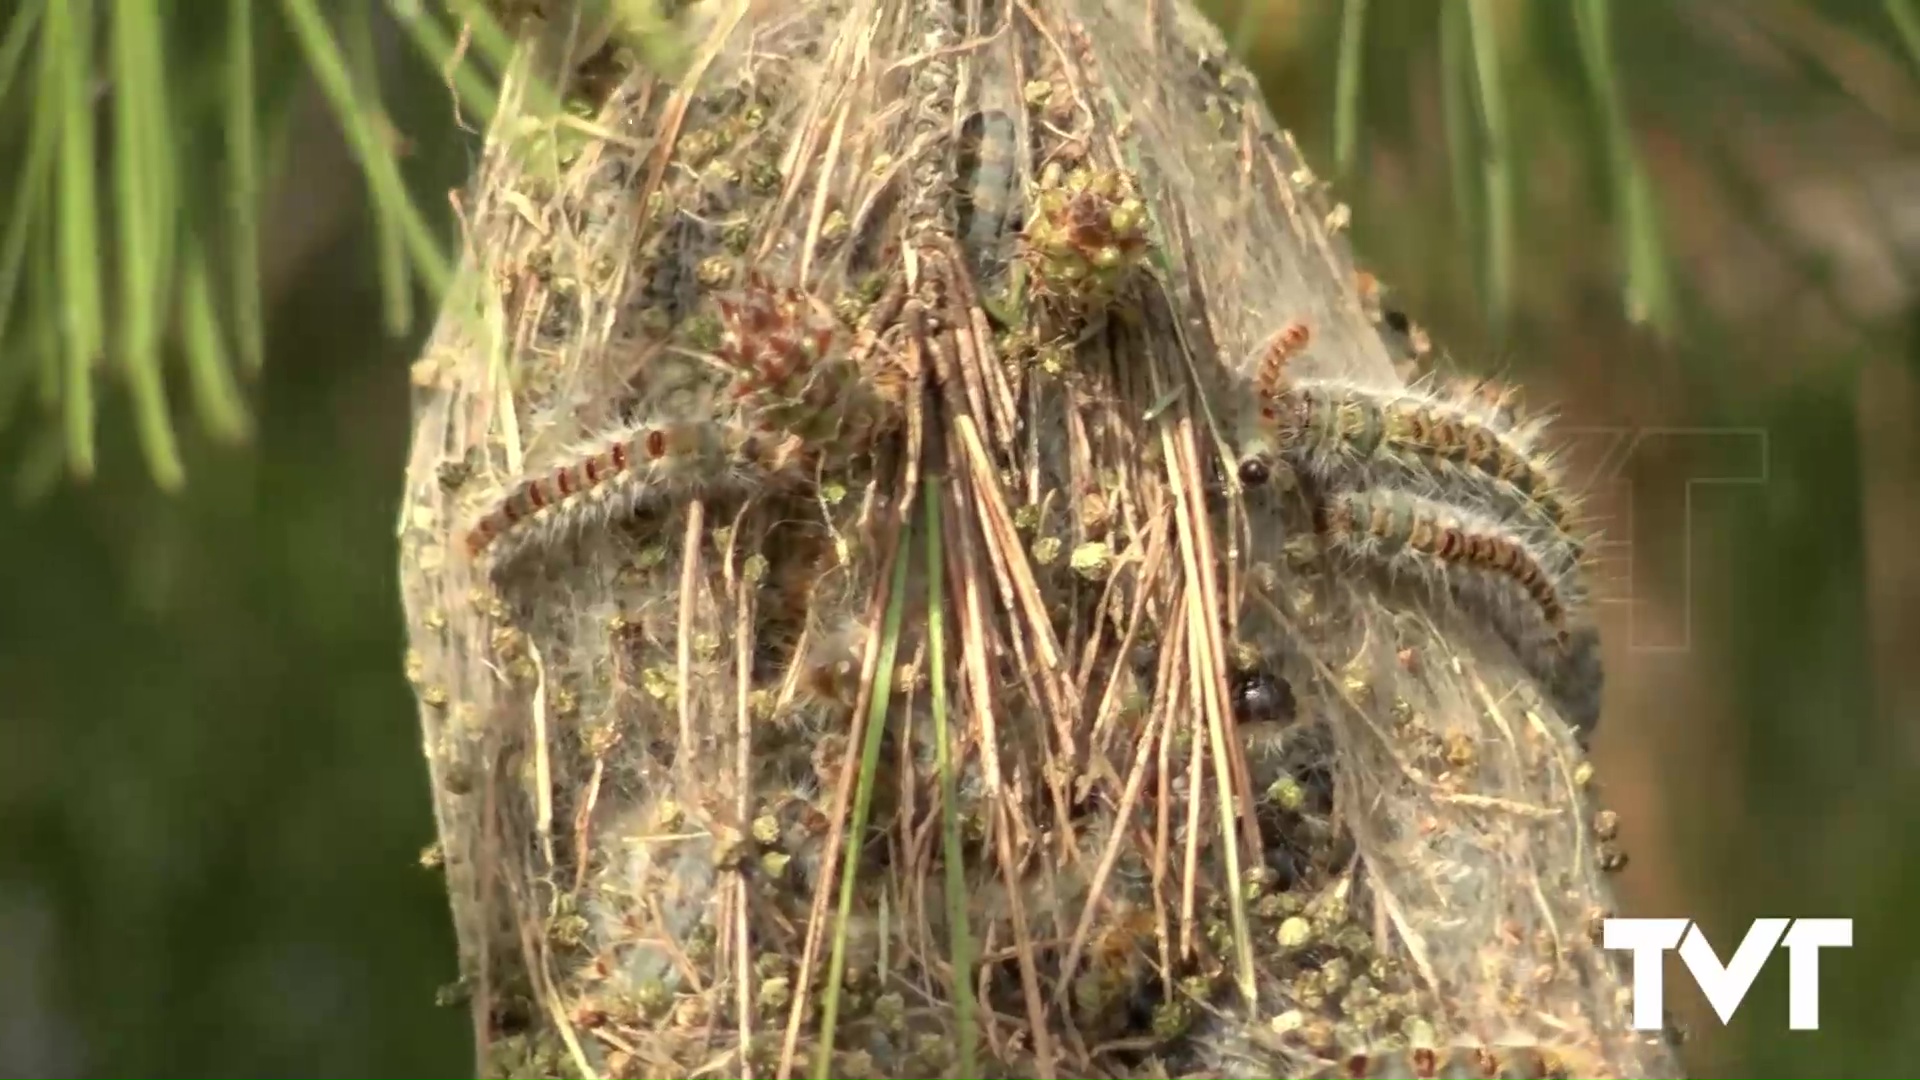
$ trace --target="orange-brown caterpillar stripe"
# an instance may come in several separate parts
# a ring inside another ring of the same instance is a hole
[[[1294,320],[1269,337],[1263,345],[1255,380],[1256,389],[1265,399],[1277,396],[1286,387],[1285,370],[1287,363],[1306,348],[1311,340],[1311,329],[1306,323]]]
[[[797,436],[762,435],[737,424],[708,421],[686,421],[637,427],[612,437],[594,452],[517,484],[504,495],[468,530],[465,547],[472,558],[480,556],[506,538],[535,546],[575,531],[610,514],[633,511],[644,504],[722,489],[737,491],[756,482],[800,475],[806,448]]]
[[[1322,509],[1321,527],[1335,539],[1373,541],[1387,554],[1404,551],[1502,576],[1516,583],[1539,608],[1542,616],[1561,642],[1567,639],[1566,611],[1560,588],[1527,544],[1489,524],[1469,524],[1456,519],[1437,503],[1400,492],[1378,491],[1334,494]]]
[[[506,531],[538,511],[599,488],[628,470],[637,446],[639,454],[650,462],[666,457],[674,440],[667,428],[653,427],[623,438],[579,460],[561,466],[518,484],[472,527],[466,538],[468,555],[477,557]]]

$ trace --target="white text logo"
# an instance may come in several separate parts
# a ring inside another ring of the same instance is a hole
[[[1603,923],[1603,948],[1633,951],[1633,1027],[1640,1030],[1661,1030],[1664,1010],[1662,953],[1675,948],[1723,1024],[1729,1022],[1770,954],[1782,944],[1789,954],[1789,1027],[1794,1030],[1816,1030],[1819,1025],[1819,949],[1852,946],[1852,920],[1835,918],[1765,918],[1756,920],[1728,963],[1723,964],[1697,924],[1681,918],[1612,918]]]

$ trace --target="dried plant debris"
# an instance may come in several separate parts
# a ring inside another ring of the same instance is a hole
[[[503,1075],[1515,1076],[1671,1074],[1667,1044],[1630,1030],[1621,972],[1589,935],[1616,826],[1597,827],[1575,729],[1592,724],[1598,683],[1572,498],[1531,422],[1498,389],[1406,388],[1378,300],[1325,229],[1328,204],[1214,31],[1179,2],[1083,1],[708,3],[677,6],[686,70],[598,72],[585,139],[544,136],[510,85],[464,214],[464,273],[416,372],[415,440],[401,533],[411,652],[469,1001],[486,1071]]]

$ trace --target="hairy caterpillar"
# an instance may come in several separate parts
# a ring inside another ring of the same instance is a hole
[[[1437,390],[1437,397],[1451,407],[1497,431],[1510,436],[1523,445],[1531,442],[1534,432],[1521,432],[1521,419],[1518,407],[1519,390],[1496,380],[1483,378],[1457,378],[1444,381]]]
[[[1557,579],[1530,545],[1496,522],[1476,519],[1452,507],[1402,491],[1374,490],[1331,493],[1318,509],[1318,528],[1335,547],[1364,557],[1385,559],[1443,579],[1454,566],[1508,579],[1534,604],[1556,640],[1564,645],[1569,639],[1567,605],[1574,591],[1568,582]]]
[[[1531,451],[1537,428],[1520,426],[1513,390],[1491,380],[1453,380],[1434,393],[1383,391],[1331,380],[1289,380],[1286,367],[1312,342],[1308,324],[1294,320],[1269,337],[1260,348],[1251,380],[1258,404],[1258,425],[1241,464],[1260,476],[1271,466],[1266,457],[1283,454],[1322,479],[1333,479],[1351,467],[1396,460],[1414,474],[1427,471],[1422,459],[1443,470],[1475,470],[1503,486],[1493,490],[1539,507],[1552,526],[1572,536],[1572,511],[1546,458]]]
[[[1317,379],[1295,383],[1264,399],[1260,408],[1260,429],[1242,457],[1242,474],[1264,475],[1269,457],[1279,456],[1315,479],[1334,486],[1370,485],[1383,470],[1394,480],[1474,509],[1529,522],[1544,541],[1551,537],[1555,564],[1578,563],[1584,552],[1572,505],[1544,457],[1534,454],[1499,425],[1504,406],[1465,407],[1447,397],[1388,392]]]
[[[646,422],[609,434],[568,462],[516,484],[493,502],[466,534],[466,549],[471,558],[492,550],[502,564],[528,548],[552,546],[593,524],[685,498],[713,494],[747,493],[777,480],[799,476],[800,440],[789,434],[754,432],[735,422],[708,420]]]
[[[1520,417],[1514,390],[1491,380],[1449,380],[1426,390],[1379,390],[1332,380],[1288,379],[1287,368],[1312,342],[1310,327],[1294,320],[1263,342],[1249,376],[1255,407],[1238,463],[1240,482],[1253,487],[1267,481],[1278,461],[1311,481],[1317,527],[1331,547],[1393,570],[1408,570],[1458,596],[1493,600],[1483,612],[1580,733],[1597,723],[1602,682],[1597,629],[1570,617],[1569,606],[1586,595],[1578,577],[1585,564],[1584,540],[1549,459],[1532,448],[1543,425]],[[1518,591],[1522,604],[1476,595],[1488,583]]]
[[[1254,377],[1255,388],[1263,398],[1271,397],[1279,393],[1285,386],[1285,368],[1290,360],[1301,353],[1311,343],[1311,329],[1305,322],[1293,321],[1271,336],[1263,346]]]
[[[722,333],[712,359],[731,374],[728,398],[736,404],[719,418],[648,420],[602,437],[566,463],[518,482],[492,503],[466,534],[466,551],[474,558],[493,549],[499,566],[531,547],[549,546],[610,519],[692,497],[745,494],[800,477],[803,458],[857,448],[888,427],[898,409],[835,344],[837,335],[829,309],[800,290],[776,286],[755,272],[736,295],[715,299]]]
[[[1555,700],[1576,731],[1585,734],[1597,724],[1603,680],[1597,629],[1579,608],[1586,596],[1573,568],[1555,570],[1542,557],[1537,547],[1501,524],[1404,491],[1379,489],[1331,493],[1316,511],[1317,526],[1330,547],[1350,557],[1379,564],[1391,571],[1406,570],[1458,597],[1474,599],[1473,581],[1460,573],[1469,572],[1488,583],[1504,582],[1526,600],[1524,607],[1494,601],[1481,606],[1527,668]]]
[[[989,279],[1007,260],[1003,241],[1016,223],[1018,192],[1018,130],[1012,117],[999,109],[974,112],[963,124],[959,143],[957,215],[960,237],[977,279]]]

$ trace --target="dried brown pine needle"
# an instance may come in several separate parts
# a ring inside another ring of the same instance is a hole
[[[1578,741],[1522,658],[1534,622],[1513,543],[1489,547],[1439,519],[1352,521],[1332,546],[1289,446],[1245,466],[1248,434],[1271,429],[1252,381],[1261,344],[1294,321],[1311,326],[1311,346],[1285,361],[1286,379],[1340,379],[1386,401],[1404,390],[1320,190],[1214,31],[1181,2],[832,0],[792,5],[711,1],[680,14],[686,68],[597,78],[587,138],[559,166],[511,82],[499,97],[481,177],[462,202],[468,252],[416,377],[415,443],[401,533],[412,656],[482,1068],[500,1076],[1099,1075],[1116,1076],[1671,1075],[1667,1044],[1630,1030],[1621,975],[1588,932],[1606,906]],[[1492,421],[1463,400],[1437,399],[1416,436],[1484,441]],[[1334,435],[1352,441],[1414,437],[1384,425]]]

